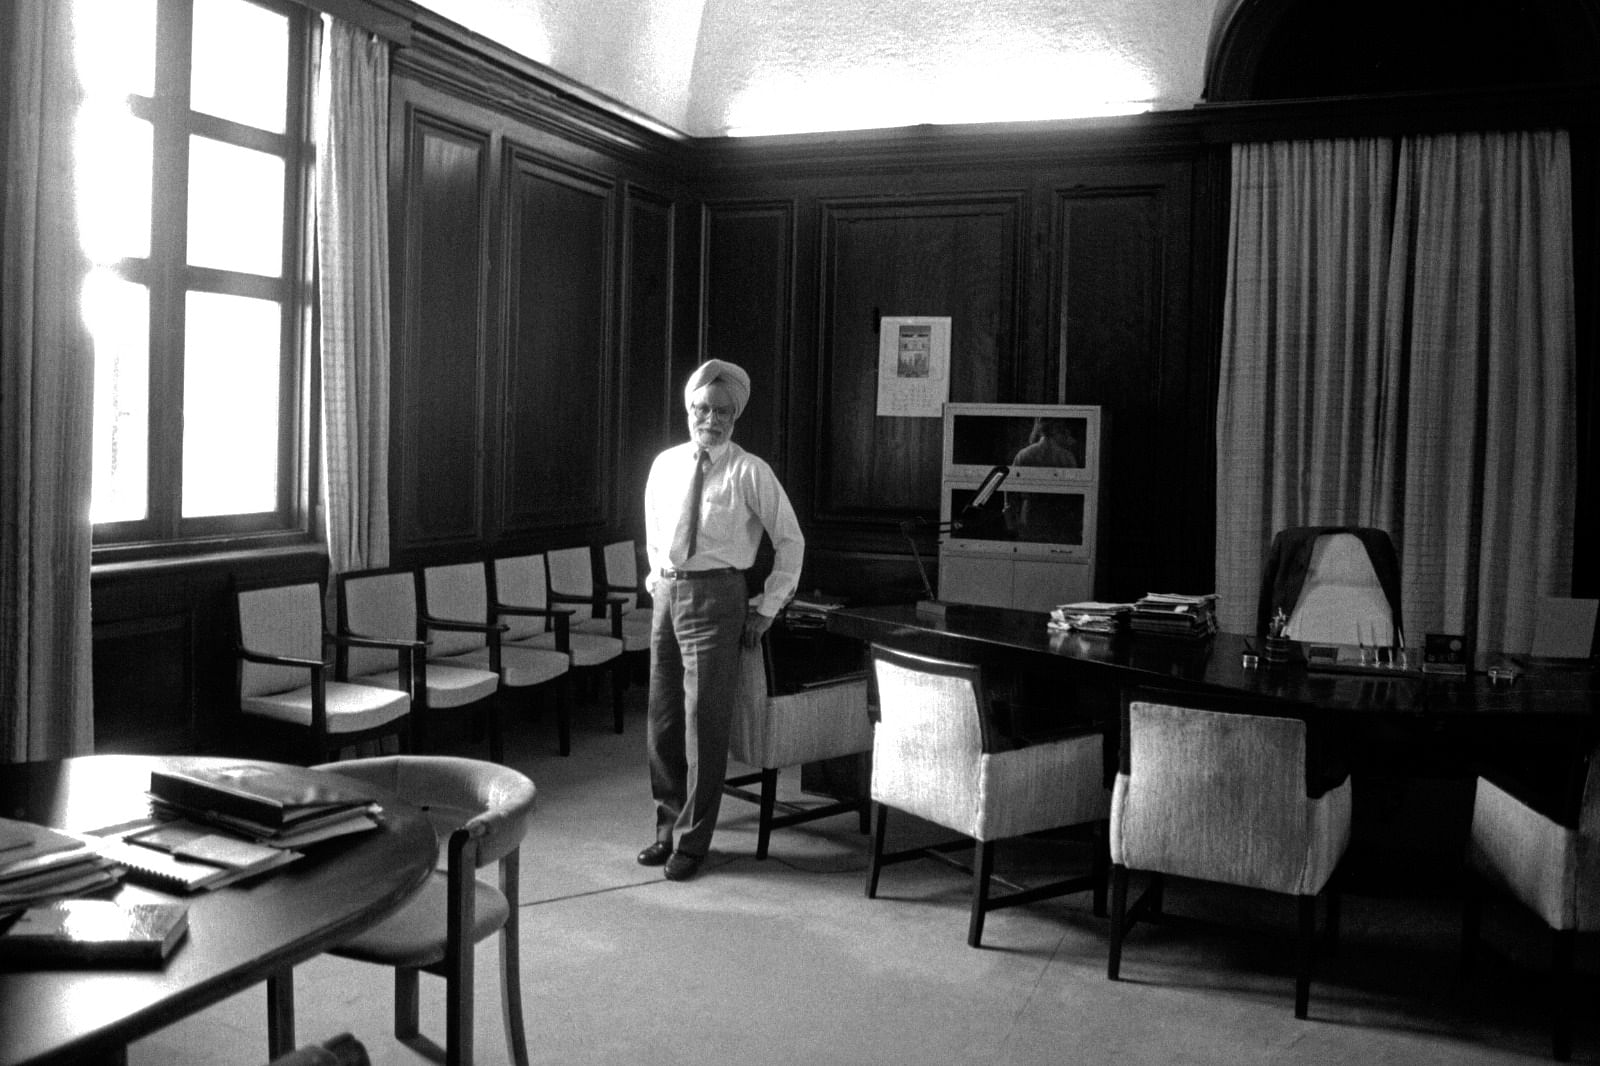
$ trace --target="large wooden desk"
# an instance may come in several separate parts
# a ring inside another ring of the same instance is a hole
[[[1128,632],[1114,638],[1048,631],[1045,614],[988,607],[951,607],[944,618],[919,614],[911,604],[837,610],[829,614],[828,629],[834,633],[915,652],[1006,669],[1042,670],[1066,680],[1100,681],[1119,686],[1150,685],[1257,694],[1304,702],[1352,718],[1407,720],[1453,731],[1487,729],[1555,730],[1575,737],[1595,737],[1600,720],[1600,687],[1591,666],[1527,665],[1522,676],[1509,686],[1492,686],[1481,672],[1456,680],[1407,676],[1312,672],[1302,665],[1245,667],[1243,654],[1254,649],[1254,639],[1222,633],[1198,644]]]
[[[301,860],[252,883],[189,895],[189,934],[161,968],[29,970],[0,972],[0,1066],[119,1060],[127,1043],[308,959],[382,918],[421,884],[436,861],[437,847],[432,826],[421,812],[393,796],[372,791],[384,808],[380,830],[310,846]],[[0,767],[0,813],[61,828],[86,831],[126,822],[141,814],[151,767],[225,761],[183,757],[92,756],[51,762]],[[127,882],[117,890],[117,899],[171,898]],[[286,766],[286,772],[317,773]],[[259,1058],[269,1057],[264,1043]]]

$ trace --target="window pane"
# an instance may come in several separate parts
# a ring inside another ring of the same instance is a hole
[[[194,9],[191,88],[191,109],[278,133],[284,132],[287,94],[289,22],[285,16],[239,0],[196,0]]]
[[[192,265],[276,277],[281,276],[285,166],[280,157],[193,135],[190,139],[188,262]]]
[[[123,258],[146,258],[150,253],[153,129],[149,122],[133,117],[120,103],[102,107],[88,101],[78,114],[75,146],[75,186],[82,249],[92,262],[108,264]]]
[[[156,48],[156,0],[73,0],[74,37],[77,71],[86,96],[107,95],[123,100],[129,94],[149,97],[153,95]]]
[[[190,291],[187,298],[184,373],[183,518],[270,512],[277,507],[281,306],[274,301]]]
[[[147,514],[149,398],[149,295],[146,287],[128,282],[104,269],[92,271],[85,282],[83,300],[84,320],[94,342],[94,431],[91,518],[95,523],[142,520]]]

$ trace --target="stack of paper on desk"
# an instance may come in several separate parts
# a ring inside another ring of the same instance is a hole
[[[116,883],[119,872],[84,839],[34,823],[0,818],[0,915],[8,914],[40,902],[91,892]]]

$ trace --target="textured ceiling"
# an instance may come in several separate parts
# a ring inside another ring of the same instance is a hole
[[[706,136],[959,122],[1057,118],[1192,106],[1201,96],[1208,31],[1220,0],[419,0],[424,7],[688,134]]]

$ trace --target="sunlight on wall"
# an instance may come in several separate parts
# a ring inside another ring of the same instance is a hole
[[[1151,109],[1154,91],[1148,77],[1131,62],[1111,54],[1025,54],[1022,49],[1014,47],[977,52],[924,69],[885,63],[847,71],[806,73],[781,72],[757,80],[729,101],[727,135],[736,136],[942,124],[1071,118],[1141,113]]]

